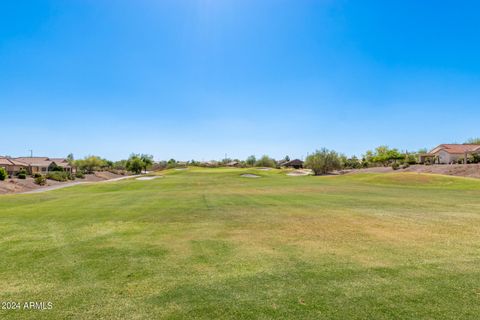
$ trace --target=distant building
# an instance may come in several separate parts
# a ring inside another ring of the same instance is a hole
[[[281,167],[285,167],[290,168],[299,169],[303,168],[304,161],[298,159],[294,159],[294,160],[287,161],[280,164]]]
[[[232,161],[228,163],[227,162],[226,166],[231,167],[236,167],[240,166],[240,162],[236,161]]]
[[[208,167],[216,167],[218,166],[218,162],[216,161],[212,161],[214,160],[202,163],[203,166]]]
[[[75,172],[75,168],[71,166],[67,160],[62,158],[34,157],[22,157],[16,158],[4,157],[0,157],[0,167],[5,168],[9,175],[13,175],[17,174],[21,170],[26,170],[29,174],[42,173],[46,173],[53,170],[58,167],[62,168],[64,171],[72,173]]]
[[[17,173],[22,170],[28,171],[28,164],[24,163],[8,157],[0,157],[0,167],[5,169],[9,175],[13,176]]]
[[[429,162],[433,164],[435,163],[442,164],[451,164],[459,162],[461,159],[465,164],[468,155],[475,154],[480,154],[480,145],[464,144],[441,144],[427,153],[419,155],[419,162],[424,163]]]

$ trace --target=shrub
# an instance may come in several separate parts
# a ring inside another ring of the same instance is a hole
[[[42,174],[37,172],[38,173],[34,173],[33,175],[33,179],[34,178],[42,177]]]
[[[399,164],[395,162],[395,163],[392,164],[392,168],[393,170],[397,170],[401,167],[400,166]]]
[[[46,184],[46,182],[47,182],[45,177],[44,176],[40,174],[40,175],[35,177],[34,182],[38,185],[42,186]]]
[[[26,179],[27,177],[26,173],[20,172],[22,173],[18,173],[17,176],[18,179]]]
[[[27,174],[27,171],[24,169],[22,169],[18,171],[16,175],[19,179],[25,179]],[[25,176],[25,178],[21,178],[18,176]]]
[[[412,154],[407,154],[404,160],[406,164],[413,165],[417,163],[417,159],[416,155]]]
[[[406,169],[410,167],[410,164],[408,163],[404,163],[402,167],[404,169]]]
[[[69,175],[65,172],[57,171],[53,171],[55,172],[51,172],[47,173],[46,178],[51,180],[63,182],[68,180],[69,179]]]
[[[4,181],[7,178],[8,174],[6,170],[4,169],[6,168],[1,167],[0,170],[0,181]]]
[[[337,152],[323,148],[310,155],[306,158],[305,165],[306,168],[312,169],[315,175],[327,174],[335,170],[341,169],[342,165],[340,157]]]
[[[472,154],[471,158],[471,162],[474,163],[480,163],[480,154]]]
[[[76,171],[75,177],[81,179],[85,179],[85,176],[83,172],[79,171],[77,173]]]
[[[63,168],[57,165],[53,166],[50,170],[51,171],[56,171],[63,172],[64,170]]]

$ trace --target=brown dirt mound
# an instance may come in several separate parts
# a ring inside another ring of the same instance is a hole
[[[8,179],[4,181],[0,181],[0,194],[4,194],[19,193],[27,192],[39,189],[48,189],[53,186],[71,184],[73,181],[64,182],[60,182],[52,180],[47,180],[47,184],[44,186],[40,186],[34,183],[34,179],[28,176],[26,180],[18,179]],[[104,171],[106,172],[97,172],[94,174],[85,175],[85,179],[76,179],[75,182],[92,182],[103,181],[120,178],[124,176]]]

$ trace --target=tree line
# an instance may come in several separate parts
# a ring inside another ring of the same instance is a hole
[[[155,162],[152,155],[146,154],[131,154],[128,159],[116,161],[112,161],[93,155],[88,156],[82,159],[75,160],[71,153],[67,158],[70,164],[75,167],[84,174],[91,174],[97,171],[110,171],[116,173],[121,173],[130,172],[137,174],[151,170],[160,170],[190,166],[207,167],[220,167],[234,164],[233,165],[239,167],[263,167],[278,168],[284,163],[290,161],[290,157],[288,155],[281,159],[277,160],[267,155],[264,155],[258,158],[253,155],[249,156],[245,160],[226,158],[219,161],[214,161],[202,162],[193,160],[185,162],[178,161],[174,159]],[[322,148],[307,156],[304,163],[304,167],[313,170],[315,174],[326,174],[334,170],[366,168],[376,166],[403,165],[416,163],[417,156],[420,151],[416,153],[401,152],[396,149],[391,149],[386,146],[381,146],[372,151],[367,151],[362,158],[352,157],[348,157],[335,151]]]
[[[265,167],[278,168],[284,163],[290,161],[290,157],[288,155],[281,159],[277,160],[267,155],[257,158],[254,154],[243,160],[227,158],[218,161],[214,160],[210,161],[200,161],[192,160],[184,162],[173,159],[166,161],[159,161],[155,162],[152,155],[146,154],[138,154],[132,153],[128,159],[117,161],[112,161],[96,156],[89,156],[75,161],[71,153],[68,157],[69,162],[83,172],[87,174],[99,170],[106,170],[118,173],[128,171],[137,174],[151,170],[160,170],[190,166],[207,167],[220,167],[229,165],[233,165],[239,167]],[[367,150],[360,158],[355,156],[349,157],[341,153],[324,148],[319,149],[307,156],[304,163],[304,167],[312,170],[316,175],[327,174],[335,170],[352,169],[357,169],[381,166],[385,167],[390,166],[394,169],[405,168],[411,165],[418,163],[420,154],[427,153],[427,149],[421,149],[414,152],[404,151],[383,145],[371,150]],[[465,144],[480,144],[480,138],[474,138],[465,142]]]

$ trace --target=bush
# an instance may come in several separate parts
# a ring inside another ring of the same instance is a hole
[[[33,174],[33,178],[43,177],[42,176],[42,174],[37,172],[38,173]]]
[[[41,186],[46,185],[47,182],[45,177],[44,176],[40,174],[40,175],[35,177],[34,181],[36,184]]]
[[[402,167],[404,169],[406,169],[410,167],[410,164],[408,163],[404,163]]]
[[[21,172],[23,173],[18,173],[17,176],[18,179],[26,179],[27,177],[26,173],[25,173]]]
[[[68,173],[59,171],[53,171],[55,172],[51,172],[47,173],[46,178],[51,180],[63,182],[68,180],[69,178],[69,177]]]
[[[81,179],[85,179],[85,176],[83,172],[79,171],[77,173],[76,171],[75,177]]]
[[[24,169],[22,169],[18,171],[16,175],[19,179],[25,179],[27,174],[27,171]],[[25,176],[24,178],[20,178],[20,176]]]
[[[407,154],[404,161],[406,161],[404,162],[410,165],[414,165],[417,164],[417,159],[416,155],[412,154]]]
[[[342,168],[342,163],[340,157],[337,152],[333,151],[323,148],[310,155],[306,158],[305,165],[306,168],[312,169],[315,175],[327,174],[335,170],[338,170]]]
[[[1,167],[0,170],[0,181],[4,181],[7,178],[8,174],[6,170],[4,169],[6,168]]]
[[[393,170],[397,170],[401,167],[400,166],[399,164],[395,162],[395,163],[392,164],[392,168]]]
[[[63,168],[57,165],[53,166],[50,170],[51,171],[56,171],[63,172],[64,170]]]

